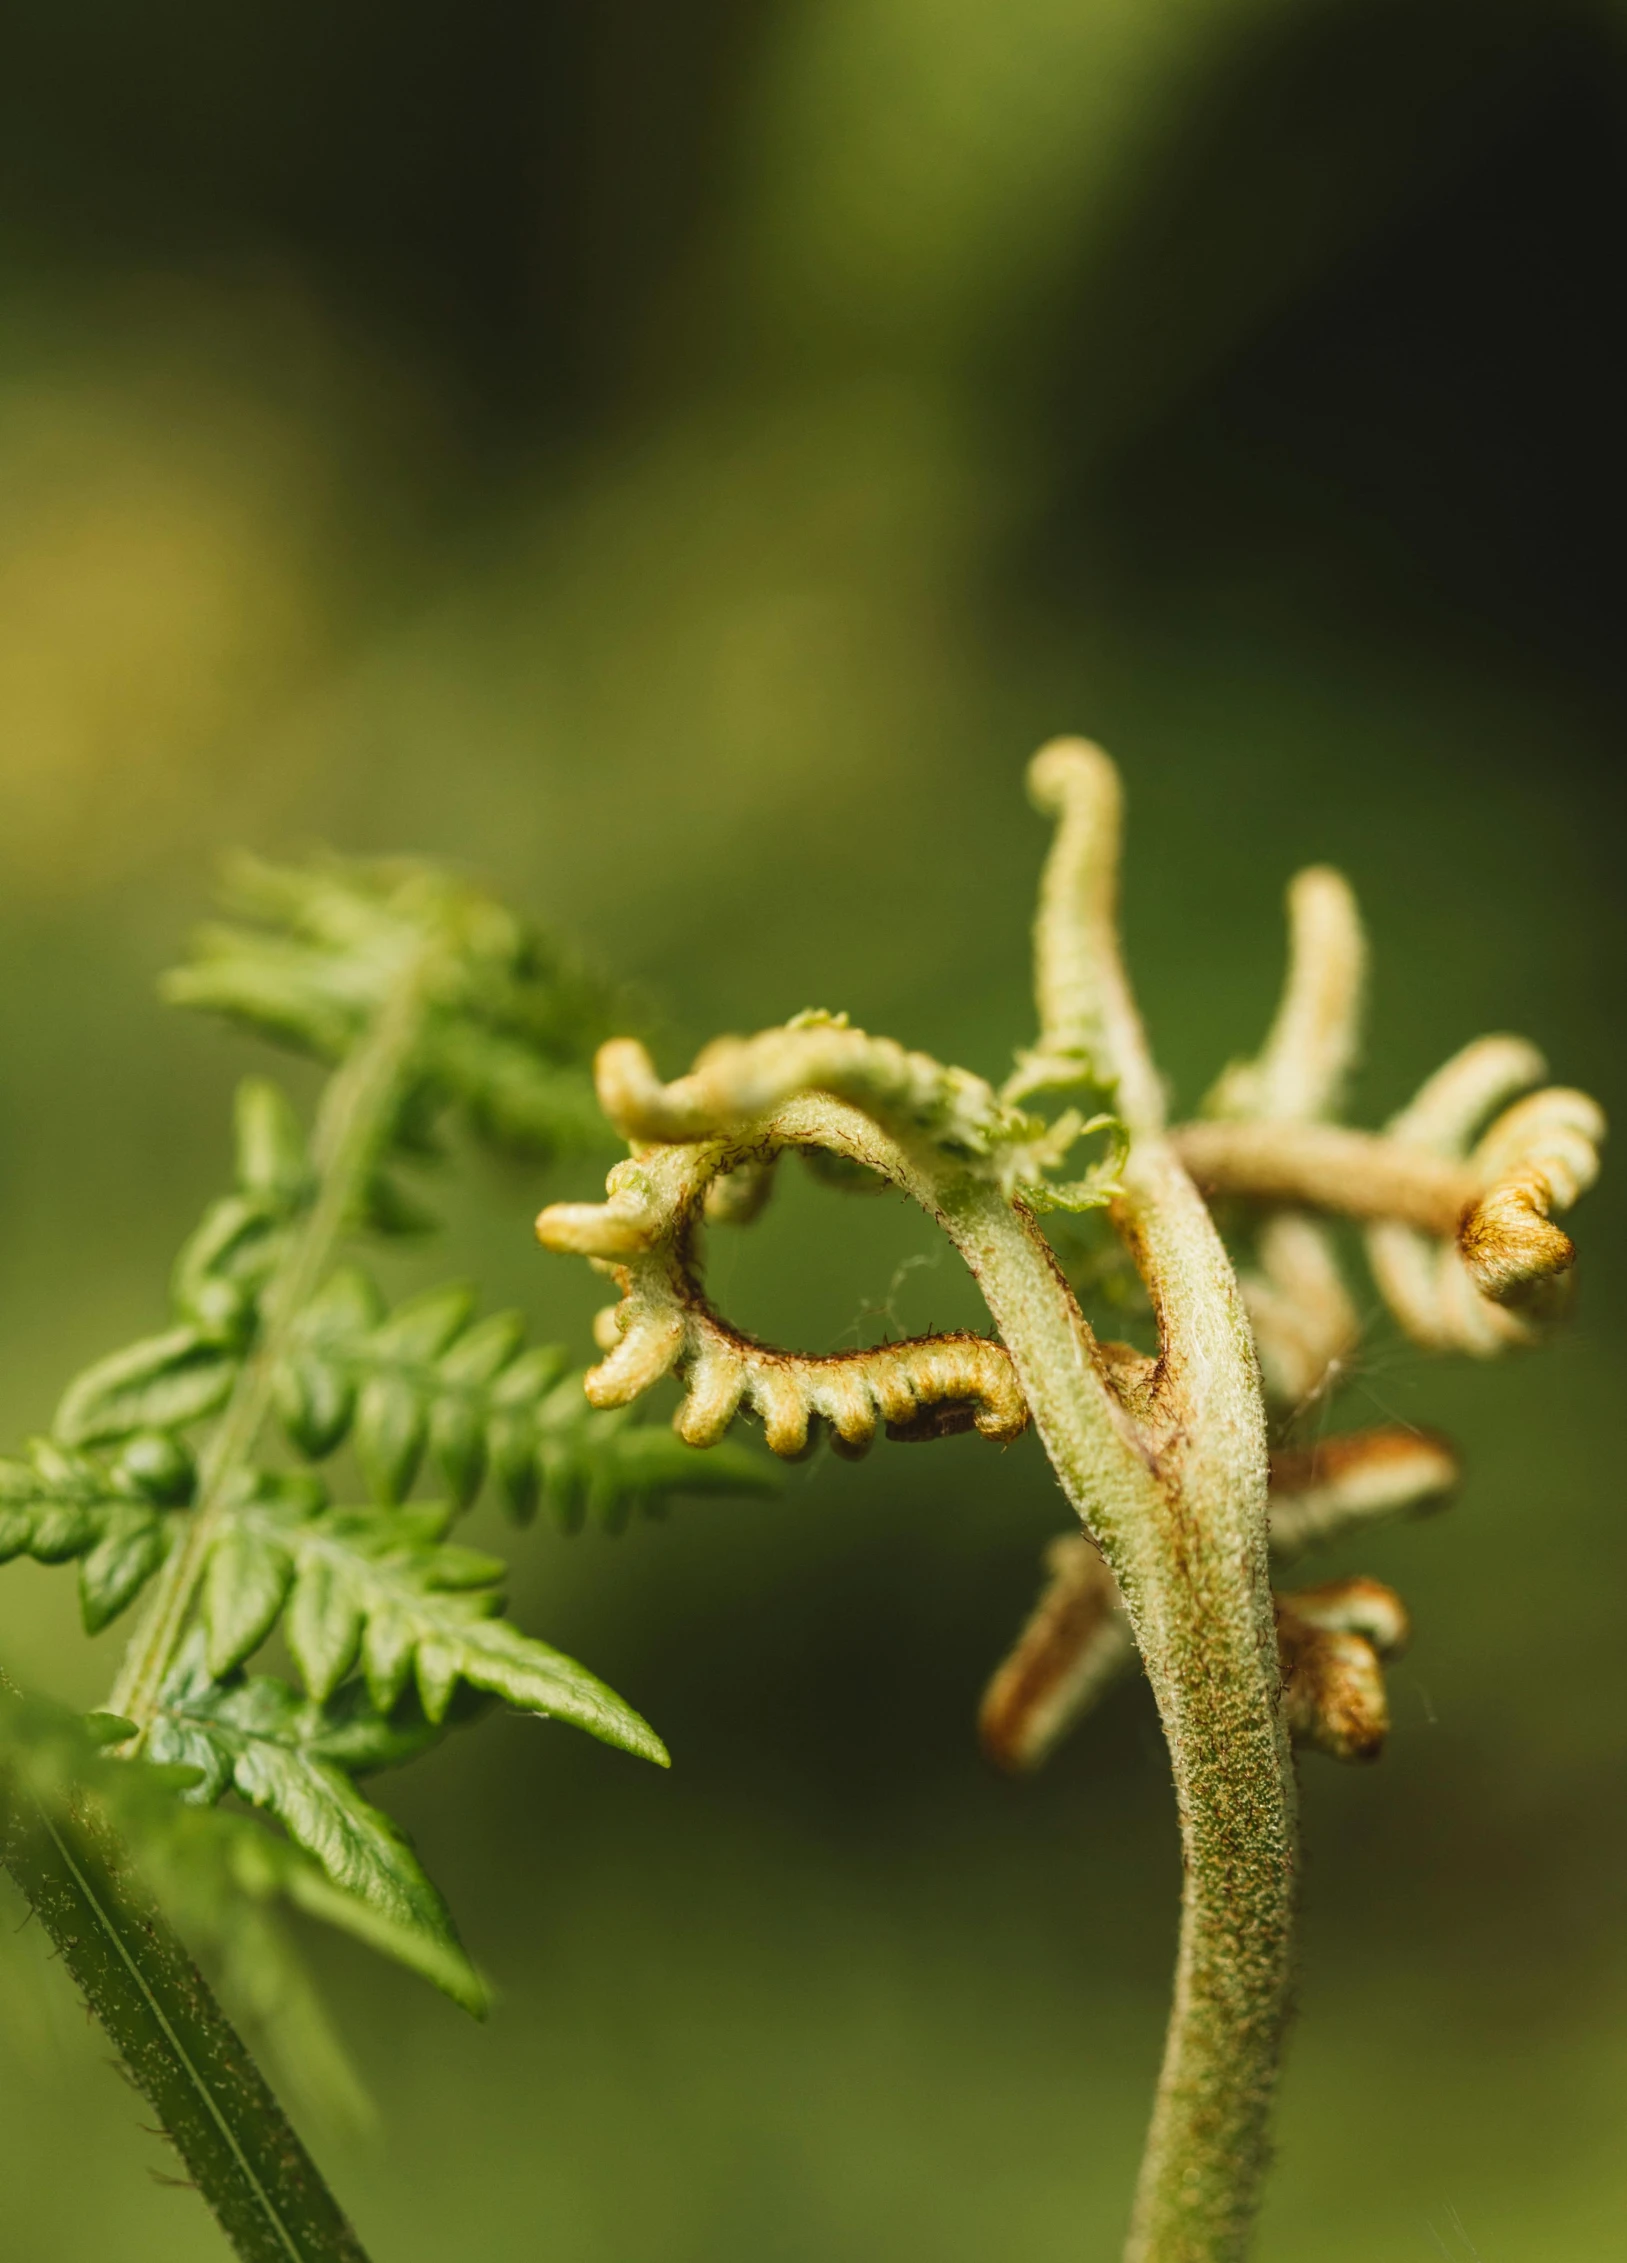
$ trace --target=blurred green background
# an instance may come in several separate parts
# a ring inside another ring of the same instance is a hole
[[[670,1074],[700,1040],[818,1003],[994,1074],[1030,1032],[1025,926],[1044,839],[1019,782],[1040,737],[1080,728],[1120,755],[1131,799],[1128,940],[1158,1048],[1186,1103],[1263,1028],[1279,973],[1281,886],[1301,861],[1341,862],[1371,916],[1377,972],[1360,1120],[1376,1121],[1467,1036],[1513,1026],[1612,1107],[1622,1087],[1623,349],[1612,319],[1627,215],[1627,13],[1551,0],[608,0],[34,4],[12,17],[0,105],[0,1405],[8,1440],[42,1423],[72,1369],[159,1320],[168,1258],[225,1171],[227,1095],[253,1051],[157,1008],[152,980],[205,904],[220,847],[408,849],[464,861],[638,985]],[[309,1947],[383,2113],[377,2136],[310,2129],[379,2263],[870,2263],[1111,2258],[1121,2233],[1166,2003],[1178,1868],[1167,1776],[1145,1692],[1123,1692],[1032,1785],[995,1781],[974,1753],[972,1711],[1065,1514],[1033,1440],[1004,1455],[966,1439],[796,1471],[780,1503],[691,1504],[624,1537],[514,1539],[516,1612],[646,1709],[675,1751],[669,1779],[557,1730],[505,1719],[384,1786],[504,1994],[489,2028],[326,1937]],[[1621,1498],[1624,1212],[1608,1185],[1584,1210],[1577,1316],[1544,1353],[1487,1368],[1429,1362],[1375,1327],[1341,1420],[1422,1419],[1464,1441],[1470,1476],[1448,1516],[1379,1535],[1348,1563],[1398,1583],[1418,1621],[1379,1772],[1306,1762],[1304,1974],[1261,2263],[1605,2263],[1627,2251],[1627,1540]],[[0,2150],[7,2263],[188,2263],[224,2252],[73,2002],[9,1897],[0,1965]],[[737,1317],[816,1346],[967,1313],[954,1265],[900,1210],[794,1187],[716,1273]],[[401,1273],[462,1270],[583,1346],[595,1284],[529,1243],[540,1199],[593,1191],[595,1161],[544,1181],[472,1168],[445,1244]],[[18,1565],[0,1581],[0,1655],[23,1681],[92,1703],[116,1660],[78,1634],[71,1577]]]

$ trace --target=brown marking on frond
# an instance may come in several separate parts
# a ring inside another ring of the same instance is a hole
[[[885,1426],[887,1439],[897,1443],[931,1442],[942,1438],[963,1434],[976,1428],[979,1410],[975,1402],[968,1400],[946,1400],[920,1407],[904,1421],[888,1421]]]
[[[1135,1647],[1112,1574],[1092,1543],[1082,1535],[1067,1535],[1051,1543],[1044,1557],[1050,1577],[1014,1648],[988,1685],[979,1713],[979,1737],[986,1755],[1005,1771],[1019,1773],[1035,1769],[1091,1702],[1135,1662]]]
[[[1095,1346],[1101,1371],[1122,1405],[1134,1416],[1143,1420],[1150,1418],[1158,1369],[1156,1359],[1117,1339],[1097,1338]]]
[[[1454,1450],[1441,1435],[1397,1423],[1327,1436],[1312,1447],[1277,1450],[1270,1456],[1270,1482],[1273,1495],[1288,1498],[1320,1489],[1356,1483],[1438,1479],[1444,1485],[1455,1481],[1458,1466]]]
[[[1373,1647],[1360,1637],[1305,1627],[1278,1605],[1278,1650],[1283,1679],[1283,1710],[1293,1744],[1348,1762],[1375,1762],[1380,1755],[1390,1726],[1383,1673]]]
[[[897,1438],[924,1439],[970,1429],[1002,1442],[1026,1428],[1029,1412],[1009,1356],[999,1341],[962,1330],[825,1354],[807,1354],[763,1343],[728,1321],[711,1304],[701,1283],[696,1230],[717,1187],[762,1188],[787,1137],[749,1126],[739,1137],[645,1152],[610,1173],[605,1205],[559,1205],[543,1212],[537,1229],[546,1246],[589,1251],[623,1291],[620,1303],[597,1316],[594,1335],[606,1357],[585,1377],[585,1394],[596,1407],[620,1406],[676,1368],[687,1388],[673,1424],[688,1443],[701,1448],[715,1443],[742,1410],[761,1419],[769,1449],[786,1460],[801,1459],[827,1429],[839,1451],[854,1459],[867,1451],[881,1423]]]
[[[1397,1424],[1326,1437],[1313,1448],[1281,1451],[1271,1455],[1269,1513],[1272,1554],[1279,1561],[1289,1561],[1316,1546],[1331,1543],[1357,1527],[1443,1501],[1456,1486],[1461,1469],[1451,1444],[1437,1435]]]
[[[1346,1762],[1373,1762],[1380,1756],[1389,1731],[1387,1696],[1380,1664],[1371,1646],[1358,1636],[1288,1629],[1279,1617],[1279,1649],[1284,1675],[1284,1707],[1292,1741]]]
[[[1377,1580],[1355,1577],[1275,1597],[1285,1713],[1293,1740],[1345,1761],[1370,1762],[1380,1756],[1390,1721],[1381,1660],[1397,1654],[1409,1637],[1411,1624],[1399,1596]]]

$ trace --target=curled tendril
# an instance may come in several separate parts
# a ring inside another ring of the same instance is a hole
[[[1604,1126],[1603,1113],[1587,1095],[1567,1088],[1547,1087],[1505,1107],[1473,1146],[1475,1132],[1492,1110],[1541,1079],[1546,1066],[1536,1049],[1517,1038],[1497,1036],[1473,1042],[1434,1074],[1387,1129],[1386,1138],[1402,1150],[1455,1166],[1458,1184],[1447,1192],[1436,1234],[1393,1220],[1373,1224],[1367,1238],[1374,1276],[1407,1332],[1423,1344],[1487,1355],[1530,1338],[1545,1301],[1575,1260],[1574,1244],[1551,1220],[1551,1211],[1567,1209],[1595,1181]]]
[[[691,1445],[712,1445],[742,1410],[760,1417],[770,1449],[788,1459],[804,1454],[821,1426],[843,1454],[863,1454],[880,1424],[896,1439],[920,1439],[970,1428],[998,1441],[1016,1437],[1027,1423],[1027,1407],[1007,1352],[993,1339],[957,1331],[826,1356],[763,1345],[726,1321],[704,1295],[696,1246],[699,1223],[747,1219],[762,1206],[780,1153],[795,1146],[828,1165],[889,1180],[931,1207],[934,1186],[958,1172],[988,1177],[1008,1194],[1020,1189],[1033,1206],[1085,1207],[1110,1200],[1118,1150],[1084,1180],[1058,1185],[1047,1177],[1086,1129],[1111,1128],[1112,1118],[1087,1125],[1071,1110],[1051,1126],[1006,1107],[982,1080],[823,1016],[803,1016],[797,1024],[709,1047],[688,1076],[663,1085],[640,1044],[622,1039],[601,1049],[596,1071],[601,1103],[636,1151],[609,1175],[605,1204],[555,1204],[538,1219],[538,1238],[549,1248],[586,1255],[614,1275],[622,1296],[597,1324],[606,1359],[586,1378],[587,1396],[598,1406],[623,1405],[676,1368],[687,1386],[674,1426]]]
[[[1326,1238],[1305,1212],[1333,1212],[1365,1222],[1369,1262],[1384,1298],[1410,1336],[1427,1346],[1487,1355],[1529,1339],[1575,1257],[1574,1244],[1553,1220],[1594,1183],[1605,1125],[1599,1106],[1581,1092],[1556,1087],[1530,1092],[1546,1073],[1541,1055],[1522,1039],[1499,1035],[1475,1041],[1444,1065],[1378,1136],[1328,1122],[1356,1048],[1365,947],[1355,901],[1339,875],[1316,867],[1298,876],[1289,891],[1290,963],[1283,999],[1262,1055],[1226,1071],[1209,1098],[1209,1121],[1183,1126],[1175,1136],[1183,1158],[1206,1193],[1245,1195],[1268,1206],[1257,1240],[1257,1269],[1242,1280],[1268,1387],[1289,1404],[1303,1399],[1355,1338],[1355,1318]]]
[[[1025,1212],[1108,1206],[1161,1316],[1158,1360],[1080,1334],[1088,1370],[1150,1454],[1195,1416],[1176,1323],[1188,1290],[1134,1228],[1125,1192],[1130,1124],[1139,1143],[1160,1138],[1164,1102],[1117,953],[1115,909],[1120,790],[1107,758],[1080,741],[1044,748],[1029,772],[1036,801],[1059,820],[1035,927],[1040,1034],[1003,1089],[822,1012],[706,1048],[687,1075],[663,1084],[642,1045],[621,1039],[601,1049],[596,1072],[600,1102],[633,1151],[608,1179],[605,1204],[552,1206],[537,1223],[545,1245],[590,1256],[622,1291],[597,1324],[605,1359],[586,1381],[594,1404],[620,1405],[675,1369],[687,1388],[674,1425],[692,1445],[714,1443],[741,1410],[760,1417],[774,1452],[795,1458],[823,1425],[843,1453],[863,1453],[880,1424],[903,1439],[971,1428],[998,1439],[1016,1436],[1029,1414],[1011,1357],[997,1340],[959,1332],[822,1357],[768,1347],[732,1327],[705,1298],[698,1259],[701,1224],[749,1223],[769,1197],[781,1153],[796,1147],[820,1175],[846,1187],[892,1183],[945,1220],[956,1187],[976,1180]],[[1487,1353],[1526,1336],[1575,1251],[1555,1220],[1594,1180],[1604,1118],[1587,1096],[1555,1087],[1517,1098],[1545,1074],[1535,1050],[1514,1038],[1481,1039],[1447,1064],[1379,1135],[1335,1121],[1359,1047],[1367,948],[1355,897],[1336,871],[1313,866],[1289,885],[1287,979],[1263,1047],[1220,1077],[1201,1120],[1168,1135],[1200,1191],[1254,1204],[1253,1263],[1239,1279],[1268,1391],[1297,1404],[1334,1378],[1359,1329],[1325,1217],[1360,1221],[1377,1284],[1405,1328],[1421,1342]],[[1005,1765],[1031,1767],[1137,1655],[1115,1577],[1089,1537],[1056,1543],[1040,1603],[984,1701],[983,1741]],[[1349,1759],[1376,1752],[1385,1728],[1382,1662],[1405,1638],[1401,1604],[1374,1582],[1350,1581],[1277,1598],[1285,1709],[1296,1738]],[[1451,1449],[1421,1433],[1382,1428],[1272,1460],[1270,1552],[1279,1565],[1358,1525],[1442,1498],[1457,1477]],[[1082,1136],[1106,1131],[1107,1157],[1071,1183],[1060,1170]],[[1049,1124],[1023,1103],[1084,1101],[1094,1093],[1119,1113],[1090,1115],[1070,1103]]]
[[[1548,1092],[1507,1111],[1470,1153],[1478,1123],[1541,1074],[1530,1050],[1495,1040],[1449,1067],[1384,1135],[1334,1121],[1357,1042],[1366,943],[1349,887],[1322,867],[1292,883],[1288,981],[1263,1049],[1220,1081],[1206,1122],[1169,1128],[1166,1093],[1119,951],[1117,904],[1122,795],[1112,762],[1088,741],[1065,739],[1042,748],[1027,773],[1033,800],[1056,821],[1034,925],[1037,1036],[1003,1089],[822,1014],[711,1047],[671,1085],[629,1040],[600,1053],[599,1096],[632,1148],[599,1205],[555,1206],[538,1221],[546,1245],[587,1254],[620,1285],[588,1396],[614,1406],[676,1367],[688,1388],[677,1426],[696,1445],[716,1440],[742,1407],[761,1417],[775,1452],[798,1455],[822,1423],[844,1451],[862,1452],[880,1423],[906,1438],[966,1427],[1008,1438],[1031,1416],[1083,1531],[1049,1551],[1047,1589],[983,1705],[984,1744],[1004,1765],[1029,1768],[1140,1653],[1146,1660],[1176,1778],[1187,1869],[1177,2000],[1131,2238],[1134,2255],[1239,2253],[1266,2144],[1265,2123],[1286,2005],[1295,1845],[1286,1735],[1347,1760],[1374,1756],[1387,1730],[1383,1662],[1406,1638],[1405,1610],[1389,1590],[1359,1578],[1274,1596],[1268,1570],[1346,1529],[1439,1497],[1456,1470],[1439,1441],[1382,1431],[1274,1463],[1268,1500],[1266,1383],[1291,1401],[1332,1382],[1357,1326],[1324,1215],[1360,1221],[1385,1295],[1416,1335],[1490,1350],[1520,1331],[1572,1250],[1553,1219],[1592,1179],[1602,1119],[1580,1095]],[[755,1216],[791,1146],[846,1184],[866,1173],[907,1193],[938,1220],[967,1262],[1003,1340],[942,1336],[819,1360],[753,1342],[706,1302],[697,1258],[701,1228]],[[1102,1206],[1148,1297],[1156,1354],[1098,1340],[1033,1212]],[[1205,1195],[1241,1197],[1253,1258],[1241,1286]],[[1062,1180],[1068,1154],[1087,1130],[1109,1132],[1110,1155],[1080,1180]]]
[[[1030,1772],[1138,1662],[1133,1636],[1113,1574],[1088,1539],[1070,1534],[1051,1542],[1045,1553],[1046,1579],[1032,1614],[987,1687],[979,1717],[980,1739],[989,1757],[1009,1772]],[[1377,1757],[1388,1723],[1381,1664],[1405,1645],[1407,1622],[1400,1598],[1374,1580],[1353,1579],[1275,1597],[1287,1721],[1295,1741],[1346,1760]],[[1317,1448],[1273,1455],[1269,1504],[1270,1554],[1275,1569],[1380,1521],[1441,1505],[1459,1481],[1458,1459],[1443,1439],[1399,1424],[1326,1438]]]
[[[1311,867],[1294,876],[1287,893],[1289,952],[1283,993],[1264,1046],[1256,1060],[1229,1065],[1205,1105],[1212,1116],[1246,1122],[1316,1123],[1335,1112],[1358,1052],[1367,952],[1359,911],[1347,882],[1329,867]],[[1284,1209],[1265,1216],[1255,1238],[1255,1265],[1238,1276],[1259,1353],[1264,1384],[1271,1397],[1288,1406],[1300,1406],[1318,1393],[1359,1339],[1359,1322],[1326,1227],[1301,1211]]]
[[[705,1049],[688,1075],[663,1084],[642,1044],[632,1039],[613,1040],[601,1049],[594,1070],[601,1104],[621,1135],[638,1144],[691,1142],[764,1116],[802,1092],[820,1091],[855,1105],[899,1139],[982,1159],[1016,1146],[1033,1127],[1002,1104],[983,1079],[847,1025],[845,1017],[811,1013],[747,1039],[721,1038]]]
[[[913,1154],[983,1168],[1008,1196],[1020,1193],[1035,1208],[1087,1209],[1111,1200],[1126,1147],[1123,1128],[1112,1114],[1065,1111],[1051,1125],[1010,1105],[977,1075],[850,1026],[845,1016],[811,1012],[750,1038],[723,1038],[706,1047],[687,1076],[662,1084],[642,1043],[615,1039],[600,1049],[595,1071],[600,1103],[619,1132],[637,1146],[691,1142],[770,1115],[798,1095],[817,1092],[853,1105]],[[746,1223],[766,1198],[772,1159],[754,1158],[730,1170],[708,1194],[710,1216]],[[1113,1135],[1108,1156],[1078,1181],[1056,1182],[1051,1175],[1082,1137],[1104,1130]]]
[[[1293,1740],[1345,1761],[1371,1761],[1378,1757],[1388,1734],[1389,1718],[1383,1663],[1403,1650],[1411,1634],[1407,1614],[1398,1595],[1378,1581],[1357,1576],[1277,1596],[1277,1624],[1285,1715]]]

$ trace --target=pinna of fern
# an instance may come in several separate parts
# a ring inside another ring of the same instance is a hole
[[[661,1766],[666,1750],[643,1718],[588,1670],[505,1616],[503,1562],[455,1541],[454,1523],[487,1491],[521,1524],[544,1508],[567,1530],[660,1509],[674,1493],[762,1493],[769,1464],[745,1448],[703,1457],[667,1429],[591,1405],[563,1348],[528,1344],[520,1314],[477,1315],[471,1290],[448,1284],[391,1307],[346,1248],[355,1238],[421,1231],[426,1216],[400,1176],[460,1122],[479,1137],[543,1160],[604,1136],[582,1060],[603,1009],[591,983],[485,896],[427,866],[327,864],[305,869],[239,865],[231,894],[253,923],[211,930],[165,991],[314,1056],[330,1069],[308,1136],[278,1085],[254,1076],[237,1093],[235,1184],[210,1206],[175,1262],[169,1326],[99,1361],[67,1386],[47,1433],[0,1467],[0,1557],[76,1564],[85,1626],[95,1633],[139,1603],[136,1626],[74,1798],[132,1828],[168,1888],[189,1864],[217,1880],[201,1931],[227,1954],[252,1935],[272,1954],[267,1904],[278,1899],[342,1924],[480,2012],[488,1994],[417,1854],[358,1781],[407,1760],[496,1702],[568,1724]],[[51,1835],[78,1733],[11,1701],[1,1764],[47,1821],[19,1839],[18,1876]],[[336,1495],[320,1465],[348,1446],[361,1497]],[[299,1681],[257,1669],[254,1655],[278,1632]],[[285,1838],[215,1804],[228,1792],[274,1821]]]

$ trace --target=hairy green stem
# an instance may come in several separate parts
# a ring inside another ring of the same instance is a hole
[[[288,1330],[320,1285],[378,1158],[406,1067],[418,1035],[429,954],[427,945],[405,961],[369,1032],[331,1078],[323,1095],[311,1144],[315,1197],[287,1240],[262,1298],[259,1334],[200,1460],[196,1505],[154,1588],[109,1700],[109,1709],[136,1724],[137,1738],[123,1749],[134,1753],[153,1722],[165,1682],[179,1652],[236,1474],[248,1464],[270,1408],[276,1370],[286,1351]]]
[[[112,1833],[89,1811],[45,1807],[24,1786],[0,1781],[0,1855],[114,2045],[127,2072],[153,2106],[196,2186],[244,2263],[366,2263],[365,2251],[247,2051],[184,1948],[131,1876]]]
[[[1267,1561],[1265,1423],[1251,1336],[1229,1260],[1205,1206],[1163,1133],[1146,1127],[1133,1135],[1116,1212],[1153,1297],[1162,1350],[1143,1382],[1121,1393],[1035,1220],[984,1177],[902,1145],[860,1110],[819,1093],[787,1103],[772,1120],[780,1137],[842,1154],[890,1179],[939,1221],[977,1278],[1062,1487],[1114,1571],[1160,1709],[1177,1796],[1185,1873],[1174,2001],[1126,2263],[1242,2263],[1267,2163],[1269,2120],[1288,2009],[1296,1865],[1294,1773],[1278,1699],[1279,1674]]]
[[[1118,779],[1106,757],[1080,742],[1059,742],[1037,756],[1029,778],[1037,802],[1061,821],[1043,884],[1035,934],[1041,1055],[1085,1050],[1132,1134],[1115,1221],[1133,1250],[1153,1302],[1161,1348],[1143,1402],[1122,1410],[1123,1436],[1104,1453],[1099,1399],[1109,1393],[1072,1296],[1034,1232],[984,1192],[951,1227],[977,1274],[1061,1483],[1115,1572],[1160,1711],[1177,1793],[1185,1878],[1174,1999],[1126,2263],[1241,2263],[1268,2158],[1268,2123],[1288,2011],[1297,1853],[1293,1769],[1282,1714],[1267,1555],[1265,1419],[1254,1349],[1234,1274],[1208,1211],[1163,1129],[1164,1097],[1119,958],[1115,902],[1121,813]]]
[[[1118,1581],[1154,1690],[1172,1762],[1182,1838],[1184,1884],[1175,1998],[1127,2255],[1131,2263],[1233,2263],[1244,2254],[1267,2158],[1267,2126],[1287,2011],[1295,1868],[1293,1776],[1276,1702],[1277,1671],[1265,1571],[1264,1437],[1188,1434],[1153,1452],[1106,1390],[1091,1358],[1088,1326],[1033,1226],[981,1187],[944,1201],[943,1219],[973,1270],[1016,1368],[1046,1450],[1069,1499],[1099,1543]],[[1147,1239],[1213,1278],[1205,1326],[1193,1323],[1190,1285],[1186,1310],[1196,1353],[1243,1365],[1247,1343],[1218,1242],[1206,1253],[1207,1215],[1161,1145],[1134,1152],[1126,1170],[1127,1204]]]

